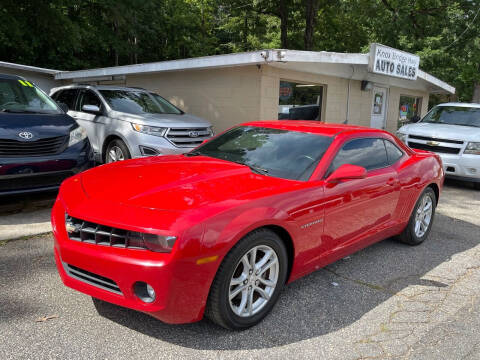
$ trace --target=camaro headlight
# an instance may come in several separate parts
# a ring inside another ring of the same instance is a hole
[[[397,132],[396,135],[401,141],[405,143],[407,138],[407,134],[401,132]]]
[[[480,142],[469,142],[464,152],[464,154],[471,154],[480,155]]]
[[[72,146],[85,139],[86,137],[87,139],[87,133],[85,129],[79,126],[80,127],[78,127],[70,132],[70,137],[68,147]]]
[[[144,125],[133,123],[131,123],[133,130],[143,133],[147,134],[161,137],[165,135],[167,128]]]
[[[150,250],[155,252],[159,252],[170,253],[175,243],[177,238],[174,236],[166,236],[150,234],[145,233],[143,236],[143,240],[146,247]]]

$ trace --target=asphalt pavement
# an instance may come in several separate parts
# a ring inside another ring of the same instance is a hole
[[[167,325],[144,314],[99,301],[63,286],[56,271],[52,251],[53,241],[50,234],[24,239],[0,242],[0,359],[181,359],[185,358],[234,359],[291,359],[480,359],[480,192],[460,183],[448,182],[441,197],[433,229],[427,242],[417,247],[406,246],[390,239],[380,242],[301,279],[287,286],[274,310],[261,324],[242,332],[227,331],[206,321],[184,325]]]

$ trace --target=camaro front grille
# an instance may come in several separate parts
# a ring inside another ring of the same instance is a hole
[[[137,232],[111,227],[86,221],[82,220],[66,215],[66,227],[69,239],[87,243],[121,248],[136,249],[146,249],[143,241],[143,237],[145,234]]]
[[[56,137],[41,139],[34,141],[21,141],[6,139],[0,139],[0,157],[15,157],[38,156],[53,155],[61,152],[66,147],[67,137],[65,136],[59,136],[61,137]]]
[[[65,272],[71,277],[83,282],[99,288],[121,295],[123,295],[121,291],[116,282],[110,279],[97,274],[93,273],[72,265],[62,262]]]
[[[459,153],[461,149],[460,148],[456,148],[441,146],[436,146],[420,143],[409,141],[408,142],[408,146],[415,149],[426,150],[438,153],[456,154],[460,154]]]
[[[179,147],[194,147],[200,145],[203,141],[208,139],[212,136],[209,128],[170,128],[167,133],[166,136],[173,144]]]

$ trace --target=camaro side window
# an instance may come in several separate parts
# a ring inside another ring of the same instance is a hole
[[[343,145],[343,146],[334,159],[331,168],[331,172],[344,164],[349,164],[361,166],[369,170],[381,168],[388,165],[386,150],[382,139],[376,138],[358,138],[350,141]]]
[[[384,141],[385,145],[389,164],[393,164],[403,156],[403,152],[395,145],[391,142],[387,140]]]

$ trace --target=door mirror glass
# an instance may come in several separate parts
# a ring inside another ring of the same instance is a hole
[[[325,181],[332,183],[342,181],[342,180],[359,179],[365,178],[367,174],[367,170],[363,167],[355,165],[348,164],[344,164],[334,171]]]
[[[100,114],[101,112],[99,107],[95,105],[83,105],[82,107],[82,111],[85,112],[95,114]]]

